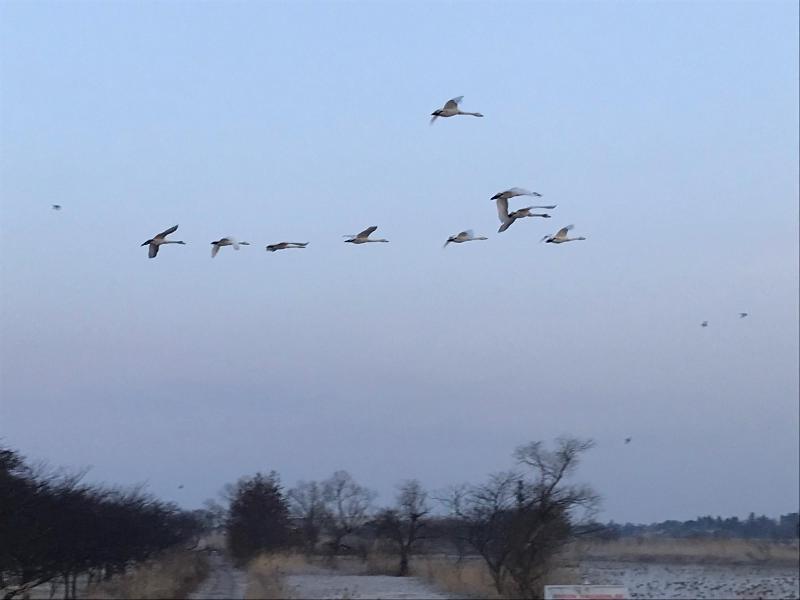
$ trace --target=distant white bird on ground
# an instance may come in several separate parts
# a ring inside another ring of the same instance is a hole
[[[462,243],[470,241],[483,240],[487,240],[488,238],[481,236],[476,237],[472,230],[466,230],[448,238],[443,247],[445,247],[450,243]]]
[[[586,240],[586,238],[581,236],[581,237],[570,238],[566,237],[569,230],[573,229],[574,225],[569,225],[559,230],[555,235],[551,236],[544,236],[541,241],[542,242],[558,244],[573,241]]]
[[[704,327],[708,327],[708,321],[704,321],[701,323],[701,327],[706,328]]]
[[[287,242],[282,242],[280,243],[272,244],[266,246],[266,250],[270,252],[274,252],[278,250],[290,249],[297,248],[299,249],[304,248],[308,245],[308,242],[303,243]]]
[[[374,239],[368,238],[372,233],[377,230],[377,226],[372,226],[359,233],[355,235],[348,235],[343,237],[349,237],[350,239],[345,240],[345,243],[361,244],[365,243],[378,242],[388,243],[389,240],[383,239]]]
[[[507,190],[498,193],[492,196],[491,200],[496,200],[502,198],[509,199],[518,196],[529,195],[527,196],[541,197],[542,195],[537,192],[532,192],[523,188],[514,187]],[[550,207],[541,207],[544,208],[555,208],[555,206]]]
[[[51,206],[52,210],[60,211],[62,208],[63,207],[59,204],[52,204]]]
[[[226,246],[232,246],[235,250],[239,250],[241,245],[250,245],[250,243],[243,241],[239,242],[233,238],[229,237],[224,237],[219,240],[211,242],[212,247],[211,256],[212,258],[216,256],[220,248]]]
[[[149,245],[149,252],[148,254],[149,258],[154,258],[158,253],[160,245],[169,244],[179,244],[184,245],[185,241],[179,241],[165,240],[166,236],[174,232],[178,229],[178,225],[176,225],[156,235],[151,239],[144,242],[141,246]]]
[[[748,314],[750,313],[745,312],[740,312],[739,314],[740,320],[741,318],[745,318],[750,315]]]
[[[459,109],[459,105],[464,96],[460,96],[447,101],[442,109],[438,109],[431,113],[432,117],[429,124],[433,124],[438,117],[451,117],[457,115],[469,115],[477,117],[483,117],[483,114],[476,112],[464,112]]]
[[[535,213],[529,212],[533,209],[546,208],[555,208],[555,206],[533,206],[525,207],[509,213],[508,210],[508,198],[501,197],[496,200],[498,215],[501,225],[497,233],[502,232],[512,225],[515,220],[527,217],[533,217],[550,218],[550,215],[545,213]]]

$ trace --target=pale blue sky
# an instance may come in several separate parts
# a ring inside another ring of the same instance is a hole
[[[0,437],[24,454],[68,466],[92,465],[92,478],[123,483],[147,481],[155,493],[193,507],[241,475],[275,468],[288,485],[344,469],[391,501],[395,482],[414,476],[433,489],[509,467],[514,446],[567,433],[595,438],[598,444],[579,473],[605,496],[605,519],[644,521],[755,511],[775,514],[798,509],[798,16],[796,2],[706,3],[525,3],[0,2],[0,227],[3,242]],[[491,194],[512,186],[529,187],[557,206],[550,221],[524,219],[501,235]],[[168,246],[152,261],[138,244],[176,222],[186,246]],[[486,118],[450,118],[428,126],[430,112],[457,95]],[[374,223],[392,243],[352,247],[340,238]],[[560,246],[539,244],[540,237],[570,223],[589,240]],[[227,234],[256,244],[211,260],[209,242]],[[440,249],[446,237],[468,227],[491,240]],[[262,246],[282,240],[311,242],[307,250],[268,254]]]

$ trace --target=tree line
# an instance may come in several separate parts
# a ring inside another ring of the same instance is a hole
[[[774,540],[791,540],[800,537],[800,515],[796,512],[780,515],[776,520],[763,515],[757,516],[752,511],[746,519],[740,519],[736,516],[727,518],[707,516],[685,521],[671,520],[648,524],[616,523],[612,521],[605,526],[603,536],[610,538],[645,536],[685,537],[734,538]]]
[[[93,578],[107,578],[151,557],[162,550],[197,539],[205,526],[201,515],[180,510],[177,506],[160,501],[138,488],[127,489],[85,484],[82,480],[84,473],[69,474],[42,467],[33,467],[16,451],[0,446],[0,594],[6,599],[25,594],[32,588],[61,578],[65,598],[76,598],[76,579],[83,574]]]
[[[226,489],[228,508],[224,514],[212,507],[220,515],[231,555],[242,564],[262,553],[293,547],[310,554],[322,554],[332,561],[342,554],[365,556],[375,550],[393,553],[397,558],[397,575],[408,575],[410,557],[417,552],[440,551],[455,555],[460,562],[470,553],[484,560],[498,593],[520,597],[540,597],[542,581],[558,551],[576,535],[592,530],[591,520],[599,503],[597,494],[587,486],[568,482],[582,455],[593,447],[592,441],[560,437],[552,450],[539,441],[519,447],[513,454],[518,468],[490,475],[484,483],[456,485],[432,495],[416,479],[399,483],[393,505],[380,507],[374,505],[376,493],[358,483],[348,472],[338,471],[324,481],[302,481],[287,491],[276,472],[245,477]],[[444,509],[434,515],[434,504]]]
[[[719,536],[785,539],[798,537],[798,513],[783,515],[778,520],[750,515],[746,520],[703,517],[686,522],[670,521],[648,525],[601,523],[595,520],[600,498],[591,487],[570,481],[582,456],[594,446],[590,440],[558,438],[551,450],[542,442],[531,442],[514,450],[515,469],[490,474],[483,483],[457,485],[435,492],[426,491],[418,480],[401,481],[391,506],[375,506],[376,493],[356,481],[347,471],[338,471],[322,481],[301,481],[287,490],[275,471],[243,478],[227,488],[228,510],[213,506],[219,525],[225,529],[230,553],[242,564],[259,554],[289,548],[299,549],[308,554],[323,555],[333,562],[343,554],[363,557],[376,550],[397,556],[397,575],[408,575],[410,557],[416,553],[443,552],[462,562],[467,556],[483,560],[499,594],[511,597],[541,597],[541,586],[559,551],[574,538],[601,539],[640,535],[660,535],[676,537],[705,534]]]
[[[395,500],[387,506],[376,506],[377,493],[357,482],[347,471],[337,471],[322,481],[301,481],[287,490],[276,472],[257,473],[225,486],[225,506],[209,501],[205,510],[188,512],[154,498],[139,488],[124,489],[83,483],[83,473],[68,474],[30,465],[15,451],[0,447],[0,595],[10,599],[48,581],[63,580],[65,598],[74,598],[77,577],[107,578],[176,545],[190,545],[211,529],[223,530],[230,554],[240,565],[265,552],[294,549],[335,562],[342,555],[365,557],[374,551],[396,555],[397,575],[408,575],[413,554],[441,551],[460,561],[475,556],[484,562],[499,594],[516,597],[540,597],[542,583],[561,547],[579,536],[609,538],[637,535],[692,536],[703,535],[781,539],[798,537],[798,513],[785,514],[777,520],[751,515],[746,519],[709,517],[644,525],[601,523],[594,520],[600,499],[593,489],[570,480],[583,455],[594,447],[590,439],[558,438],[552,448],[539,441],[520,446],[513,452],[516,468],[491,474],[479,484],[460,484],[432,493],[414,479],[398,483]]]

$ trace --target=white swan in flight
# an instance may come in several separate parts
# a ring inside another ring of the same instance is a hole
[[[574,225],[569,225],[562,228],[554,235],[550,236],[544,236],[541,241],[542,242],[558,244],[573,241],[586,240],[586,238],[581,236],[581,237],[570,238],[566,237],[569,230],[573,229]]]
[[[303,243],[289,242],[282,242],[280,243],[272,244],[266,246],[266,250],[270,252],[274,252],[278,250],[291,249],[296,248],[300,249],[305,248],[308,244],[308,242]]]
[[[431,113],[432,117],[429,124],[433,124],[438,117],[450,117],[458,115],[469,115],[477,117],[483,117],[483,114],[476,112],[465,112],[460,110],[459,105],[464,96],[460,96],[449,100],[445,103],[444,108],[438,109]]]
[[[385,239],[373,239],[369,237],[373,232],[377,230],[377,226],[372,226],[355,235],[348,235],[343,237],[349,237],[350,239],[345,240],[345,243],[361,244],[365,243],[376,242],[380,242],[387,243],[390,241]]]
[[[498,215],[501,225],[497,233],[505,231],[515,221],[520,218],[533,217],[550,218],[550,215],[545,213],[532,213],[531,210],[536,209],[546,209],[555,208],[555,206],[533,206],[525,207],[509,213],[508,210],[508,198],[501,197],[496,200]]]
[[[238,251],[241,245],[250,245],[250,243],[245,241],[237,242],[234,238],[228,237],[224,237],[219,240],[211,242],[212,248],[211,254],[212,258],[216,256],[220,248],[226,246],[233,246],[234,250]]]
[[[481,236],[475,236],[472,230],[466,230],[448,238],[443,247],[446,247],[450,243],[462,243],[470,241],[483,240],[487,240],[488,238]]]
[[[542,194],[535,192],[530,191],[523,188],[514,187],[507,190],[498,193],[492,196],[491,200],[496,200],[502,198],[509,199],[518,196],[529,195],[527,196],[541,197]],[[541,207],[544,208],[555,208],[555,206],[550,207]]]
[[[166,236],[174,232],[178,229],[178,225],[176,225],[156,235],[151,239],[148,240],[141,244],[141,246],[149,245],[149,252],[148,254],[149,258],[154,258],[158,253],[160,246],[166,244],[179,244],[184,245],[185,241],[179,241],[165,240]]]

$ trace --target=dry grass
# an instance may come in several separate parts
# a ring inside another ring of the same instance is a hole
[[[186,598],[207,576],[210,569],[206,553],[187,550],[173,550],[164,553],[159,557],[140,566],[125,574],[114,577],[108,581],[92,584],[88,587],[86,597],[90,599],[125,599],[130,598],[153,599],[175,599]]]
[[[416,555],[412,557],[410,564],[410,574],[431,584],[438,589],[459,598],[484,598],[490,600],[499,600],[506,597],[497,592],[490,574],[483,560],[477,557],[471,557],[459,562],[453,558],[441,555],[431,556]],[[395,555],[379,552],[369,554],[366,561],[341,561],[337,568],[353,574],[368,575],[383,575],[396,576],[399,569],[399,558]],[[570,566],[565,564],[554,568],[547,576],[543,584],[570,584],[581,583],[577,567]]]
[[[452,559],[445,557],[417,557],[411,564],[412,575],[417,576],[429,582],[439,589],[461,598],[485,598],[491,600],[497,600],[507,597],[498,593],[490,574],[484,562],[478,558],[470,558],[459,563]],[[543,585],[556,584],[577,584],[581,581],[577,568],[565,566],[558,566],[549,572],[542,583]]]
[[[497,593],[490,575],[483,561],[475,556],[459,563],[455,559],[441,556],[413,556],[410,565],[411,575],[426,581],[438,589],[459,598],[485,598],[489,600],[499,600],[505,597]],[[285,585],[284,576],[291,574],[307,574],[316,570],[325,572],[332,566],[322,558],[319,563],[299,554],[271,554],[258,557],[248,565],[248,584],[245,596],[246,600],[291,598],[292,590]],[[400,559],[395,555],[373,551],[364,562],[356,557],[345,556],[337,558],[334,569],[352,575],[382,575],[397,576]],[[567,566],[558,566],[547,576],[545,584],[565,584],[580,583],[577,569]]]
[[[362,565],[362,573],[365,575],[380,575],[397,576],[399,571],[399,556],[375,552],[368,555],[366,560]]]
[[[226,537],[224,533],[219,531],[215,531],[202,537],[198,545],[199,548],[204,549],[215,549],[222,552],[226,552]]]
[[[271,600],[291,598],[291,590],[284,584],[284,576],[295,573],[306,573],[314,567],[308,563],[305,557],[299,554],[289,554],[280,553],[276,554],[261,555],[249,563],[247,570],[248,581],[244,599],[251,600],[260,599]]]
[[[757,564],[798,565],[800,561],[800,548],[797,542],[785,543],[757,540],[731,539],[681,539],[659,538],[627,538],[618,540],[603,542],[583,542],[574,545],[566,551],[566,556],[575,560],[585,559],[630,561],[635,562],[670,562],[700,564]]]
[[[454,560],[442,557],[424,557],[413,560],[411,566],[412,574],[431,583],[437,588],[461,598],[475,597],[493,600],[501,598],[495,588],[488,570],[482,560],[474,559],[469,559],[459,563]]]

